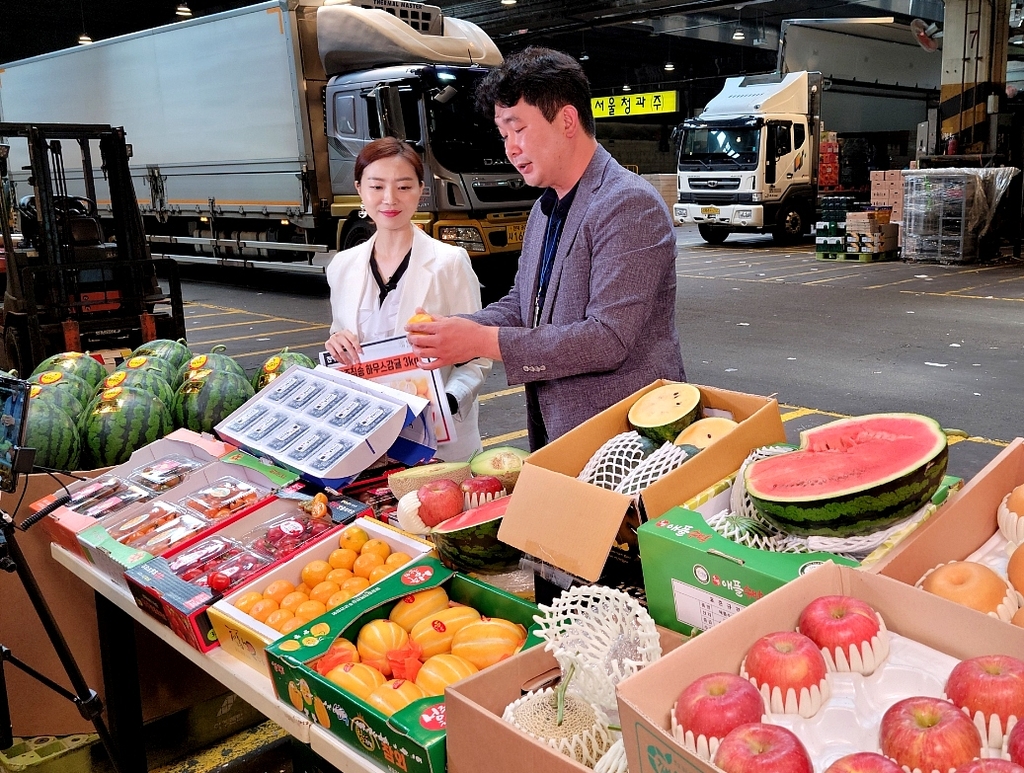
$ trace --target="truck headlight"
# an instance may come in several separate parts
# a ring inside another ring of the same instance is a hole
[[[487,252],[480,230],[474,227],[462,226],[442,226],[439,230],[439,240],[464,248],[469,252]]]
[[[753,192],[751,195],[751,200],[754,202],[758,202],[762,201],[762,192]]]
[[[740,218],[748,218],[752,217],[752,210],[746,209],[744,210],[737,210],[736,216]]]
[[[684,207],[677,207],[675,211],[676,218],[683,219],[688,217],[688,210]]]

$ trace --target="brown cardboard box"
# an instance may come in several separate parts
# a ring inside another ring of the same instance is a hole
[[[1024,651],[1024,630],[893,580],[849,568],[827,564],[779,588],[755,604],[690,641],[641,672],[619,684],[617,691],[620,719],[629,768],[633,773],[700,771],[716,773],[719,769],[685,750],[669,731],[669,713],[680,691],[697,677],[717,670],[737,673],[747,649],[761,636],[774,631],[795,629],[800,612],[812,599],[829,594],[851,595],[869,602],[883,617],[889,630],[960,659],[991,653],[1017,654]],[[943,517],[949,513],[948,507],[941,511]]]
[[[612,436],[630,430],[626,413],[641,395],[669,382],[659,380],[609,408],[528,457],[512,495],[499,532],[499,539],[563,570],[592,582],[599,578],[621,526],[635,499],[610,491],[575,479],[596,450]],[[777,400],[699,385],[704,407],[730,411],[740,426],[644,490],[638,499],[644,516],[651,519],[682,503],[737,470],[750,451],[757,447],[786,441]]]
[[[558,666],[553,655],[538,645],[447,688],[445,695],[448,765],[448,773],[523,773],[527,771],[543,771],[547,773],[585,773],[590,769],[522,733],[501,718],[505,707],[520,697],[526,684],[549,672],[557,676]],[[666,629],[660,629],[663,654],[673,650],[685,641],[685,637]]]
[[[1004,496],[1024,481],[1024,439],[1016,438],[958,492],[940,510],[906,538],[873,567],[873,571],[909,584],[915,584],[928,570],[941,563],[965,559],[993,536],[998,529],[997,508]]]

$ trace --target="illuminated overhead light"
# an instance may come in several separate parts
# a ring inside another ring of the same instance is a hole
[[[630,92],[631,88],[629,84],[627,83],[623,85],[622,91],[625,92]]]
[[[583,62],[588,61],[590,58],[588,54],[587,54],[584,50],[578,58],[578,61]]]
[[[507,6],[511,6],[516,4],[518,0],[500,0],[501,4]]]
[[[183,2],[178,4],[175,11],[175,15],[181,17],[192,17],[192,12],[187,3]]]
[[[674,65],[672,62],[667,62],[664,66],[664,70],[667,72],[671,72],[675,70]]]
[[[745,35],[744,31],[741,27],[737,27],[732,36],[732,40],[737,41],[741,41],[745,40]]]
[[[79,37],[77,41],[79,45],[86,45],[91,44],[94,42],[91,37],[87,34],[83,32]]]

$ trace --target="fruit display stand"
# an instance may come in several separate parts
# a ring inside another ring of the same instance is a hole
[[[817,749],[816,770],[877,737],[873,716],[897,700],[917,693],[939,697],[946,674],[958,660],[996,652],[1018,654],[1024,650],[1024,631],[889,578],[834,565],[826,565],[785,585],[743,612],[695,638],[641,672],[619,684],[617,698],[630,770],[697,770],[711,773],[720,769],[685,748],[670,730],[670,714],[681,691],[699,677],[716,671],[738,674],[745,654],[758,638],[773,632],[795,630],[801,611],[816,598],[828,595],[851,596],[869,603],[881,616],[892,636],[894,669],[905,651],[910,662],[897,678],[880,667],[872,677],[844,674],[851,679],[837,703],[859,706],[848,692],[863,689],[881,690],[884,696],[868,713],[853,720],[846,708],[841,716],[826,716],[828,703],[811,723],[787,716],[786,721],[809,749]],[[877,751],[877,747],[859,750]]]
[[[282,634],[238,609],[234,604],[242,595],[256,588],[264,587],[278,579],[295,580],[304,564],[313,559],[327,559],[337,544],[334,540],[326,540],[295,556],[249,583],[243,584],[210,607],[208,614],[221,648],[269,678],[270,674],[264,651],[265,647],[280,638]],[[434,549],[432,544],[370,518],[362,518],[358,523],[371,539],[380,539],[387,543],[393,552],[404,552],[414,559],[432,553]]]

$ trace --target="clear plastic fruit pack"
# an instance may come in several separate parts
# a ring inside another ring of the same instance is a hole
[[[166,502],[155,501],[142,512],[104,525],[108,533],[117,541],[128,546],[146,551],[153,555],[161,555],[184,540],[209,526],[209,521],[186,509]]]
[[[333,522],[328,518],[316,518],[297,506],[292,510],[282,514],[254,528],[238,539],[239,543],[246,547],[276,560],[295,552],[334,526]]]
[[[163,493],[184,482],[189,473],[203,466],[203,462],[177,454],[172,454],[156,460],[134,470],[128,478],[129,482],[142,486],[156,493]]]
[[[230,516],[258,502],[269,494],[268,489],[245,482],[231,476],[225,476],[207,486],[188,495],[180,503],[194,510],[204,517],[214,521]]]

